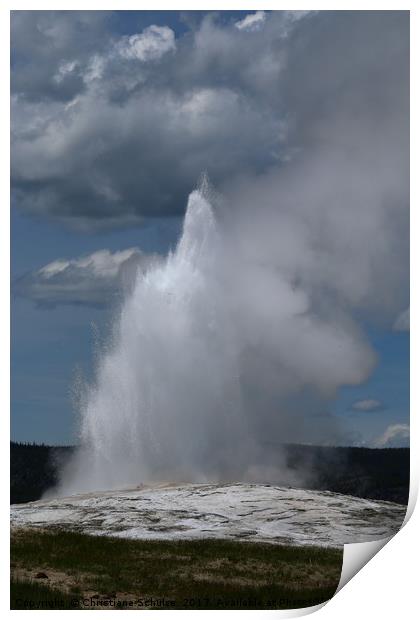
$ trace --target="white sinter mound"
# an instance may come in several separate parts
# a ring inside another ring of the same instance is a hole
[[[300,545],[316,545],[339,547],[345,543],[366,542],[386,537],[398,531],[404,519],[406,507],[391,502],[373,501],[329,492],[313,491],[257,484],[190,484],[185,485],[135,489],[74,496],[11,506],[11,527],[55,527],[97,535],[105,535],[136,539],[180,539],[219,538]]]

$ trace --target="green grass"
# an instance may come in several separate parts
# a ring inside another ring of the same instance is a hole
[[[217,540],[181,541],[136,541],[104,537],[96,537],[61,531],[20,530],[13,533],[11,550],[13,574],[21,580],[33,580],[37,571],[42,570],[49,576],[49,584],[62,592],[93,602],[97,606],[105,599],[122,602],[133,601],[133,609],[150,605],[152,599],[165,599],[174,609],[224,609],[241,608],[256,609],[305,607],[325,601],[333,596],[340,578],[342,563],[342,551],[315,547],[298,547]]]

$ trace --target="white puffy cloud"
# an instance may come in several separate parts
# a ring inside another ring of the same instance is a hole
[[[407,309],[400,313],[397,317],[394,323],[393,328],[395,331],[409,331],[410,329],[410,308],[407,308]]]
[[[387,427],[383,434],[380,435],[373,443],[373,447],[380,448],[386,448],[409,447],[410,429],[409,424],[394,424]]]
[[[265,21],[266,17],[266,13],[263,11],[256,11],[255,13],[247,15],[241,20],[235,22],[235,27],[240,30],[251,31],[259,30],[262,26]]]
[[[367,412],[372,411],[376,411],[383,408],[383,404],[379,401],[375,399],[366,399],[362,400],[359,400],[353,403],[351,408],[356,411]]]
[[[289,36],[292,32],[298,21],[307,17],[315,15],[318,11],[298,10],[287,10],[279,12],[282,15],[277,24],[278,32],[283,38]],[[264,11],[257,11],[256,13],[247,15],[244,19],[235,22],[235,27],[246,32],[255,32],[260,30],[266,21],[267,17],[267,13]]]
[[[106,306],[116,301],[123,290],[131,287],[139,269],[144,270],[154,262],[159,260],[157,256],[144,254],[137,247],[124,250],[113,253],[106,249],[97,251],[89,255],[74,259],[58,259],[44,266],[38,270],[27,274],[17,279],[13,284],[13,290],[16,295],[28,298],[42,306],[54,306],[60,304],[99,306]]]
[[[124,37],[119,43],[117,48],[122,57],[129,59],[136,59],[145,62],[158,59],[167,53],[176,50],[175,35],[172,29],[165,26],[161,27],[152,24],[141,33]]]

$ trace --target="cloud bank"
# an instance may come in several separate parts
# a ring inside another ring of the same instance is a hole
[[[236,24],[208,15],[193,29],[177,38],[170,27],[153,25],[131,35],[119,35],[111,31],[109,14],[98,12],[17,11],[12,17],[12,183],[14,204],[27,212],[50,217],[83,229],[138,224],[144,216],[183,214],[187,197],[202,171],[207,170],[214,184],[221,189],[239,174],[257,174],[275,168],[303,153],[316,139],[326,150],[333,134],[336,147],[346,147],[345,159],[355,149],[365,152],[358,140],[365,132],[364,145],[376,137],[364,158],[371,176],[391,174],[389,186],[405,162],[399,158],[407,133],[405,114],[408,108],[407,69],[407,16],[402,13],[316,13],[283,11],[251,14]],[[261,24],[260,29],[238,28],[238,24]],[[392,189],[389,200],[406,200]],[[356,48],[347,61],[349,48]]]
[[[13,284],[13,291],[15,295],[30,299],[42,307],[53,307],[57,305],[83,305],[97,307],[103,307],[119,301],[122,295],[130,290],[138,271],[144,271],[159,261],[159,256],[143,254],[138,248],[130,248],[125,250],[113,253],[108,250],[99,250],[92,254],[75,259],[62,259],[56,260],[35,271],[18,278]]]

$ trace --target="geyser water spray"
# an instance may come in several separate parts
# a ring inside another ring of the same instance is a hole
[[[237,477],[242,466],[240,454],[246,454],[247,435],[244,431],[239,374],[238,348],[235,344],[234,321],[223,301],[223,294],[219,268],[221,241],[211,204],[206,197],[205,185],[190,195],[181,238],[175,251],[169,254],[165,262],[153,266],[145,273],[139,273],[133,289],[124,302],[107,351],[98,361],[95,380],[81,404],[80,449],[63,475],[63,489],[68,492],[114,488],[155,480],[181,480],[188,481]],[[232,447],[240,441],[244,452],[236,450],[232,459]]]

